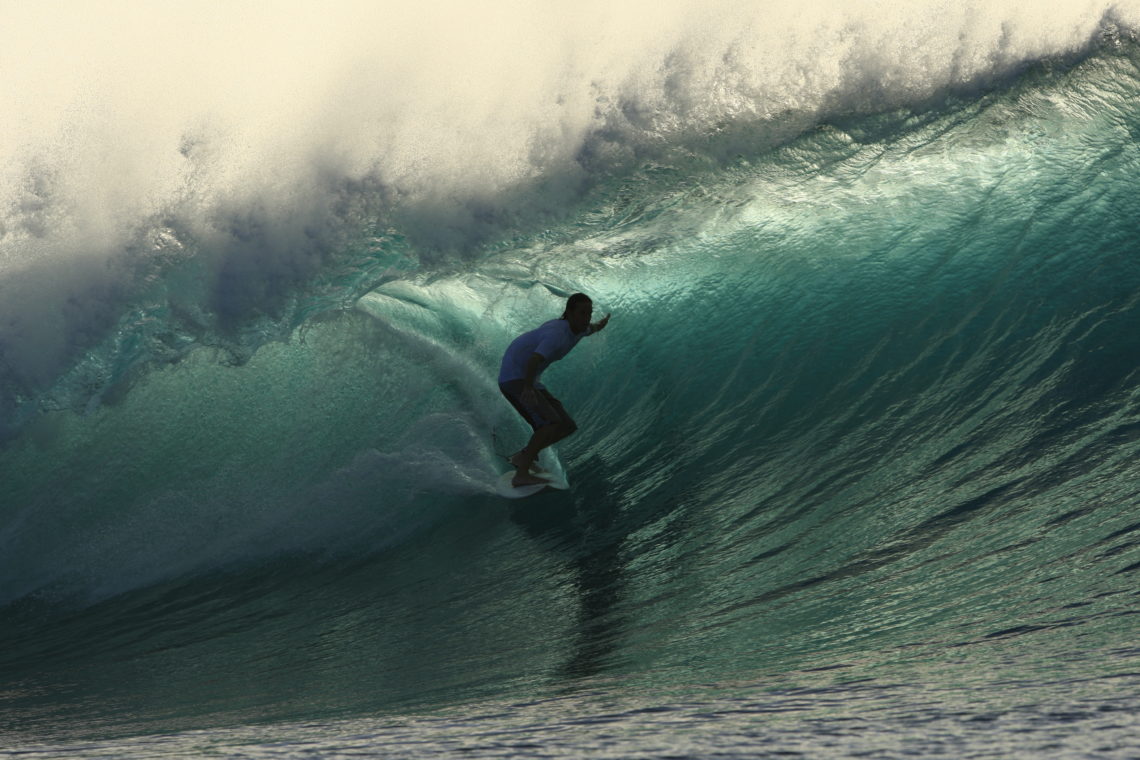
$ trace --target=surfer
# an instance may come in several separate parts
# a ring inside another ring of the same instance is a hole
[[[517,470],[511,484],[515,487],[549,482],[531,472],[540,451],[574,433],[578,427],[562,405],[538,379],[551,363],[565,357],[581,338],[602,330],[609,321],[609,313],[600,322],[590,323],[593,307],[591,299],[583,293],[575,293],[568,298],[564,312],[559,319],[551,320],[513,340],[503,356],[498,382],[501,392],[535,431],[526,447],[508,459]]]

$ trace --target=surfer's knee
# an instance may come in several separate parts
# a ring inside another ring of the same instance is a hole
[[[575,422],[571,418],[566,418],[562,423],[562,433],[563,437],[568,436],[576,432],[578,428]]]

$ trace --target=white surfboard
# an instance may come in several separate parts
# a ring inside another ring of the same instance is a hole
[[[515,473],[514,469],[502,474],[496,482],[496,489],[500,495],[509,498],[521,498],[535,494],[547,488],[565,490],[570,487],[564,476],[545,471],[539,471],[532,473],[539,477],[547,478],[550,482],[542,484],[527,485],[516,487],[511,484]]]

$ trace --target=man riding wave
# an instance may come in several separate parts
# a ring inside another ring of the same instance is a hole
[[[551,320],[513,340],[503,356],[498,382],[501,392],[534,430],[526,447],[508,459],[517,471],[511,482],[513,486],[544,484],[549,481],[530,472],[540,451],[574,433],[578,427],[561,404],[538,379],[551,363],[565,357],[582,338],[602,330],[609,321],[609,313],[597,323],[590,323],[593,307],[591,299],[583,293],[575,293],[568,298],[564,312],[559,319]]]

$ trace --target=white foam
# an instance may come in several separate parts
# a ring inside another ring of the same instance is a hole
[[[77,2],[67,9],[6,2],[0,87],[0,158],[8,234],[20,228],[11,201],[22,196],[33,207],[30,175],[52,186],[39,194],[63,208],[73,230],[89,239],[113,239],[140,216],[195,197],[209,205],[269,191],[279,195],[320,169],[358,177],[373,172],[408,192],[492,191],[573,157],[589,132],[624,109],[624,118],[661,131],[706,126],[740,113],[772,116],[790,108],[816,109],[836,99],[868,102],[877,97],[922,96],[947,83],[968,81],[997,67],[1077,48],[1092,38],[1111,5],[1099,0],[1076,0],[1043,8],[1017,3],[850,3],[587,2],[540,7],[523,1],[482,4],[418,1],[399,3],[292,3],[286,8],[246,2],[177,5],[131,2],[102,7]],[[1115,4],[1117,16],[1140,13],[1128,4]]]
[[[396,213],[407,235],[452,248],[513,214],[555,212],[580,188],[582,179],[674,140],[710,134],[737,120],[800,124],[830,110],[874,109],[1011,69],[1027,59],[1072,51],[1092,40],[1108,15],[1127,25],[1140,20],[1140,1],[1072,0],[1058,4],[910,2],[745,3],[722,0],[614,3],[606,0],[551,4],[506,0],[492,4],[445,1],[154,4],[142,1],[107,4],[0,2],[0,343],[8,370],[27,386],[44,383],[109,323],[144,266],[173,256],[168,230],[195,241],[206,272],[222,272],[237,313],[275,287],[288,288],[318,265],[324,230],[346,196],[371,194]]]

